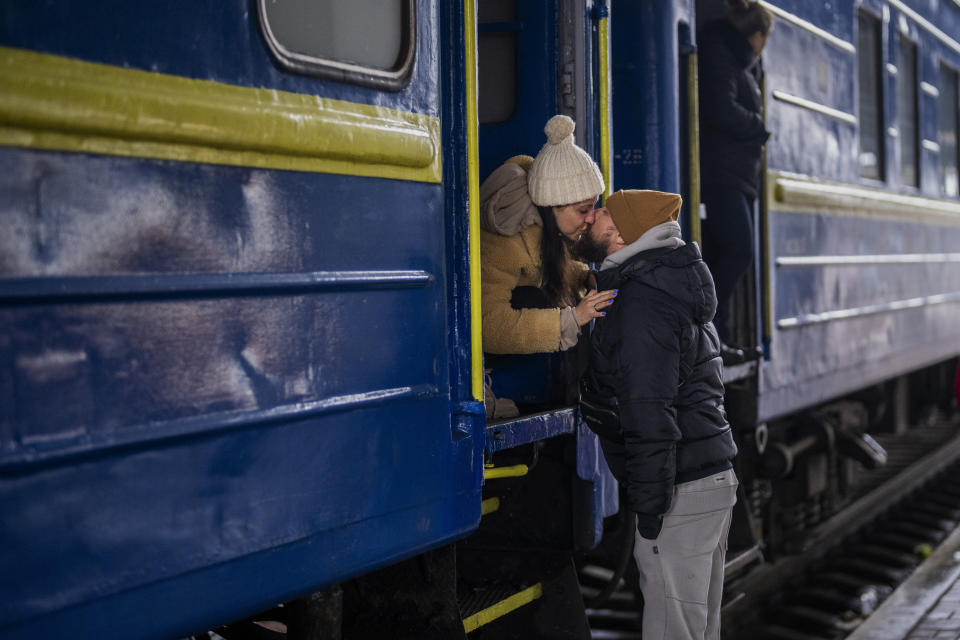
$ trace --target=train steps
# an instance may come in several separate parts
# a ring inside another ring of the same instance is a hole
[[[468,538],[457,543],[457,597],[468,640],[590,640],[590,633],[577,579],[571,548],[569,521],[564,517],[571,506],[562,502],[562,493],[556,490],[563,485],[566,471],[562,442],[546,442],[497,452],[495,465],[490,459],[484,469],[485,484],[480,528]],[[547,495],[558,496],[556,501],[544,500]]]
[[[457,596],[468,640],[586,640],[590,638],[572,558],[568,552],[530,548],[524,549],[500,549],[476,547],[462,547],[457,552],[458,583]]]

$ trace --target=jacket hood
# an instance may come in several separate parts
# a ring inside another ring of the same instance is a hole
[[[527,171],[533,159],[528,156],[518,156],[507,161],[490,174],[480,187],[480,225],[482,229],[505,236],[514,236],[533,224],[542,226],[542,221],[538,210],[529,196]]]
[[[717,299],[713,279],[697,244],[691,243],[675,248],[657,248],[638,253],[620,265],[602,270],[596,274],[599,289],[621,288],[631,281],[662,291],[689,308],[697,322],[704,323],[712,321],[716,311]]]

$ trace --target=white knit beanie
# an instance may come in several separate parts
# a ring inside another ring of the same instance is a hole
[[[598,197],[604,191],[604,181],[599,168],[585,151],[575,144],[573,134],[576,125],[571,118],[563,115],[556,115],[549,120],[544,129],[548,140],[536,157],[528,173],[528,188],[531,199],[537,206],[559,206],[572,204]]]

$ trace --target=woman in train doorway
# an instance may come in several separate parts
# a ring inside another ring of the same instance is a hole
[[[595,220],[594,208],[604,188],[604,182],[598,166],[574,141],[575,122],[567,116],[556,115],[545,126],[547,141],[535,159],[525,155],[511,158],[492,173],[481,186],[481,265],[482,327],[484,351],[490,354],[528,354],[566,351],[577,344],[582,327],[595,318],[602,316],[616,294],[612,291],[587,290],[588,268],[571,257],[571,247]]]
[[[731,298],[737,284],[753,260],[753,236],[751,219],[754,203],[760,191],[763,146],[770,134],[765,130],[762,111],[760,55],[772,28],[773,15],[757,2],[745,0],[727,0],[724,18],[707,23],[698,37],[702,201],[706,204],[707,217],[703,224],[703,252],[716,283],[718,306],[714,322],[722,341],[721,354],[726,365],[757,357],[756,349],[742,349],[730,345],[731,336],[728,320]]]

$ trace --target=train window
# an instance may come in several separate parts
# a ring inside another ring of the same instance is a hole
[[[396,91],[406,85],[413,65],[415,36],[414,0],[258,0],[261,26],[268,46],[284,67],[300,72],[336,80]]]
[[[917,45],[901,35],[898,43],[897,66],[897,96],[898,124],[900,144],[900,168],[902,184],[919,186],[919,137],[918,114],[917,57]]]
[[[953,197],[960,197],[960,175],[958,175],[958,164],[960,164],[960,146],[958,142],[960,131],[960,113],[958,113],[958,101],[960,101],[960,83],[957,71],[941,64],[939,75],[939,134],[941,181],[944,196]]]
[[[480,124],[487,124],[508,121],[516,110],[517,55],[519,26],[517,22],[516,0],[483,0],[478,3],[478,116]]]
[[[860,146],[859,160],[861,177],[883,181],[885,174],[882,93],[882,83],[883,79],[881,21],[874,16],[861,10],[858,17],[858,59]]]

